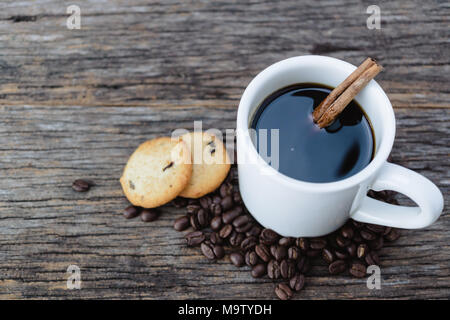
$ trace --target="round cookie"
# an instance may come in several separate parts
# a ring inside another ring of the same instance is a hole
[[[186,143],[179,139],[172,139],[169,137],[162,137],[144,142],[136,149],[127,162],[120,181],[123,190],[127,198],[133,205],[148,208],[152,208],[160,206],[172,200],[185,188],[192,175],[192,167],[189,150]]]
[[[187,186],[179,195],[186,198],[198,198],[213,191],[218,188],[226,177],[230,169],[230,161],[225,147],[222,142],[213,135],[203,132],[191,132],[181,136],[181,139],[186,142],[190,150],[193,167],[192,176]]]

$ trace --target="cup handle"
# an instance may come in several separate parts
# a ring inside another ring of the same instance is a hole
[[[419,206],[413,207],[394,205],[373,199],[365,195],[360,206],[351,216],[354,220],[362,222],[401,228],[410,229],[416,229],[426,227],[436,221],[442,212],[443,208],[443,196],[437,186],[423,176],[413,171],[398,165],[386,162],[381,169],[371,187],[374,191],[391,190],[404,194],[413,200]]]

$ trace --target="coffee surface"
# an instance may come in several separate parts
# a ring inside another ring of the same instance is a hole
[[[279,154],[278,169],[275,161],[268,162],[280,172],[295,179],[310,182],[331,182],[341,180],[356,174],[369,164],[373,155],[374,143],[372,131],[370,124],[359,105],[354,100],[349,104],[333,124],[321,130],[312,120],[312,112],[326,97],[332,90],[320,84],[304,83],[283,88],[266,98],[258,109],[251,123],[251,128],[256,130],[257,143],[255,143],[259,153],[264,157],[261,147],[260,140],[265,138],[261,130],[267,128],[267,155],[273,158],[272,150],[271,139],[272,129],[279,129]]]

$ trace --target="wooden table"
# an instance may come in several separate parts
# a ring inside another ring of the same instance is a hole
[[[364,1],[193,1],[100,1],[76,0],[81,9],[81,30],[68,30],[66,8],[75,1],[39,0],[7,1],[0,4],[0,291],[0,298],[195,298],[274,298],[273,285],[268,279],[253,280],[246,268],[237,269],[226,259],[215,263],[207,261],[196,248],[185,248],[183,236],[172,228],[172,221],[184,211],[167,206],[158,222],[145,224],[138,220],[124,220],[120,213],[128,203],[122,194],[118,179],[128,156],[140,142],[153,137],[170,134],[174,128],[193,128],[193,120],[202,120],[205,127],[234,128],[237,104],[248,82],[263,68],[287,57],[309,54],[329,55],[358,65],[368,55],[378,59],[386,69],[377,78],[394,105],[397,118],[397,136],[392,154],[395,161],[428,177],[439,186],[445,197],[444,214],[434,225],[423,230],[405,231],[399,241],[382,249],[382,290],[368,290],[365,281],[343,276],[329,276],[324,265],[317,265],[307,279],[307,288],[295,298],[400,298],[450,298],[449,136],[450,6],[444,1],[389,1],[381,3],[381,30],[369,30],[366,26],[368,2]],[[73,263],[81,268],[82,290],[66,289],[67,267]],[[86,194],[73,192],[71,182],[78,178],[90,178],[97,184]]]

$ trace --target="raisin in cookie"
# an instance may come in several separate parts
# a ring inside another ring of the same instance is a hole
[[[180,139],[172,139],[169,137],[161,137],[142,143],[129,158],[120,181],[124,192],[128,200],[134,205],[146,208],[152,208],[160,206],[174,199],[186,186],[192,175],[192,167],[188,145]]]
[[[203,132],[191,132],[181,136],[181,139],[186,142],[190,150],[193,167],[192,176],[187,186],[179,195],[188,198],[198,198],[213,191],[218,188],[226,177],[230,169],[230,161],[225,147],[222,142],[213,135]]]

